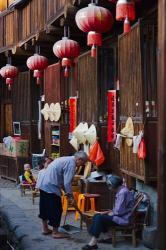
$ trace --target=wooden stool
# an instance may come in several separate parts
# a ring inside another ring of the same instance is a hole
[[[32,191],[32,203],[34,206],[35,199],[36,197],[40,197],[40,192],[38,191]]]
[[[34,189],[36,184],[32,183],[34,184],[23,183],[20,183],[20,186],[21,196],[25,195],[25,190],[33,190]]]
[[[94,212],[96,210],[98,198],[101,196],[98,194],[80,194],[78,198],[78,202],[77,205],[81,212],[84,213],[84,212],[89,210],[88,207],[90,203],[90,211]],[[77,212],[76,210],[75,219],[76,220],[78,220],[79,216],[78,210]],[[82,230],[82,219],[81,217],[80,223],[80,227]]]

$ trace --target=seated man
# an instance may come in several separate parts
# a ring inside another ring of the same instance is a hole
[[[107,184],[109,188],[114,190],[116,193],[115,199],[115,203],[112,211],[102,212],[97,213],[93,218],[92,224],[90,228],[89,232],[92,237],[88,245],[84,246],[81,250],[98,249],[97,243],[97,239],[102,232],[104,233],[108,231],[111,227],[111,226],[122,225],[127,225],[130,223],[132,210],[134,206],[134,195],[127,187],[123,185],[123,179],[120,177],[113,175],[109,175],[107,178]]]

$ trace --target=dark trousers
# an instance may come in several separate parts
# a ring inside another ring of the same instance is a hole
[[[117,225],[116,223],[112,221],[113,217],[108,215],[96,214],[93,218],[92,224],[89,230],[90,235],[95,236],[97,238],[99,237],[100,233],[104,232],[103,233],[107,232],[110,227],[113,226]]]
[[[60,225],[61,218],[62,214],[62,210],[61,197],[53,193],[49,193],[45,192],[42,190],[40,190],[40,194],[39,211],[39,218],[43,219],[44,220],[48,220],[49,225],[53,227],[59,227]]]

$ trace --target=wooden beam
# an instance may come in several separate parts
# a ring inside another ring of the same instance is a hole
[[[166,250],[166,239],[165,235],[166,229],[166,96],[165,98],[166,92],[166,0],[159,0],[158,3],[158,148],[158,204],[158,243],[159,245],[157,249],[162,250]]]
[[[76,12],[78,11],[78,8],[77,8],[70,3],[69,3],[65,5],[64,10],[64,15],[65,19],[70,20],[70,19],[73,20],[75,19]]]
[[[63,34],[63,29],[59,27],[56,27],[52,25],[47,25],[46,28],[46,34],[59,34],[59,35]]]
[[[60,18],[60,19],[59,23],[61,27],[64,27],[66,23],[66,21],[64,17]]]
[[[36,38],[34,36],[31,40],[32,47],[33,46],[36,44]]]
[[[78,5],[78,0],[72,0],[72,4],[76,6]]]
[[[46,34],[46,31],[42,31],[44,32],[41,32],[35,36],[36,42],[38,44],[40,44],[40,42],[54,43],[56,39],[55,36],[48,34]]]
[[[23,49],[26,51],[33,51],[34,50],[34,46],[30,45],[29,43],[25,43],[23,46]]]
[[[11,56],[12,54],[11,50],[8,50],[4,52],[5,57],[7,58]]]
[[[33,53],[32,52],[28,51],[26,51],[24,49],[17,46],[14,46],[12,49],[12,53],[13,55],[24,56],[29,56]]]

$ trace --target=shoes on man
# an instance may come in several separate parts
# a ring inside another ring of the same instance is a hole
[[[81,249],[84,250],[89,250],[98,249],[98,248],[97,244],[92,246],[88,245],[86,245]]]

